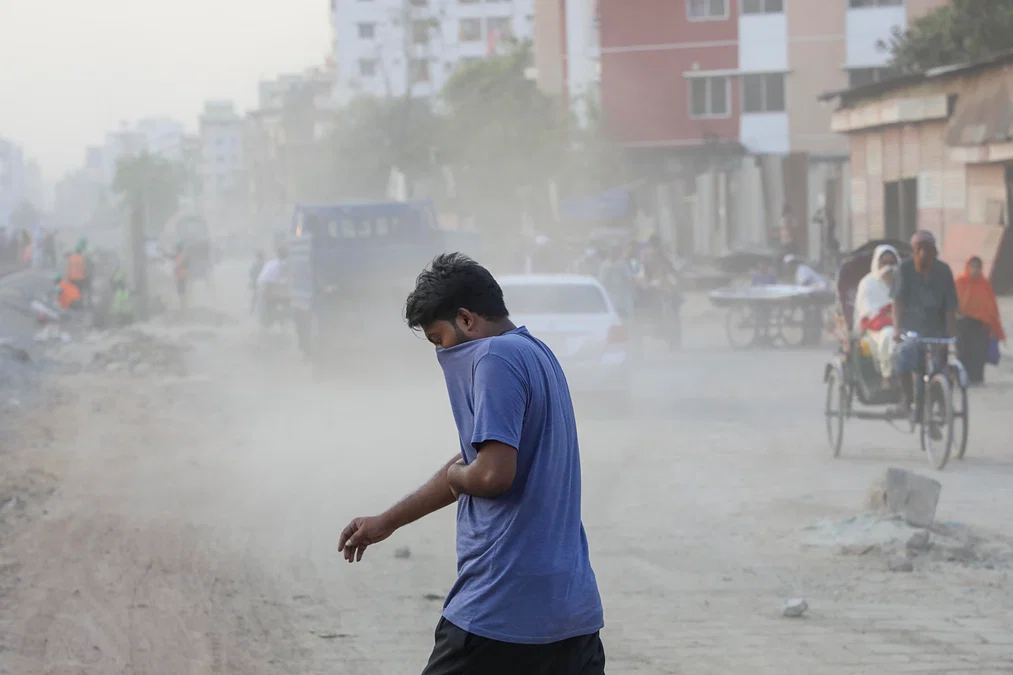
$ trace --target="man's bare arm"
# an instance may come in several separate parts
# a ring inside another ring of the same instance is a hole
[[[495,498],[501,496],[510,490],[516,475],[517,449],[498,441],[490,441],[483,444],[476,459],[468,465],[456,462],[448,466],[447,475],[449,483],[456,492],[480,498]]]
[[[398,502],[380,516],[396,530],[457,502],[457,497],[446,477],[448,468],[460,460],[460,455],[456,455],[419,488]]]
[[[448,479],[448,469],[459,460],[461,456],[457,455],[438,471],[421,487],[378,516],[355,518],[340,534],[338,549],[348,562],[360,561],[367,547],[387,539],[394,531],[456,502],[458,494],[452,489]]]

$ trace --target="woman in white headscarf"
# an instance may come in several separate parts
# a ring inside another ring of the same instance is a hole
[[[893,314],[892,308],[893,302],[892,294],[895,272],[899,263],[899,253],[890,245],[880,245],[874,251],[871,270],[861,281],[856,292],[854,319],[854,329],[856,336],[866,335],[872,348],[872,353],[879,366],[884,386],[888,386],[893,373],[894,337]]]

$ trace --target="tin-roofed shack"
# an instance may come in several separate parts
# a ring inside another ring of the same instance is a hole
[[[1013,50],[970,64],[946,67],[899,77],[821,96],[821,101],[837,101],[839,107],[832,115],[831,130],[849,136],[851,167],[850,204],[853,239],[856,243],[873,238],[907,238],[917,229],[931,230],[943,244],[943,257],[959,272],[967,255],[976,254],[984,257],[987,271],[997,261],[1009,218],[1010,191],[1013,186]],[[1011,280],[1003,278],[1001,285],[1008,288]]]

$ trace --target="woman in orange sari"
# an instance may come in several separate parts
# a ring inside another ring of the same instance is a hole
[[[989,344],[990,340],[1005,341],[1005,335],[999,313],[996,296],[990,282],[983,274],[983,264],[981,258],[974,256],[967,261],[964,272],[955,280],[958,294],[959,304],[957,347],[958,356],[967,371],[969,382],[973,384],[980,384],[984,382],[984,369],[988,358]]]

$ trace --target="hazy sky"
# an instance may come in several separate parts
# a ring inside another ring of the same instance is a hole
[[[329,0],[0,0],[0,134],[23,145],[27,154],[39,160],[49,181],[83,162],[84,146],[99,143],[106,131],[117,128],[120,121],[155,115],[174,117],[193,129],[204,100],[211,98],[232,99],[244,110],[255,105],[257,79],[322,64],[330,46]]]

